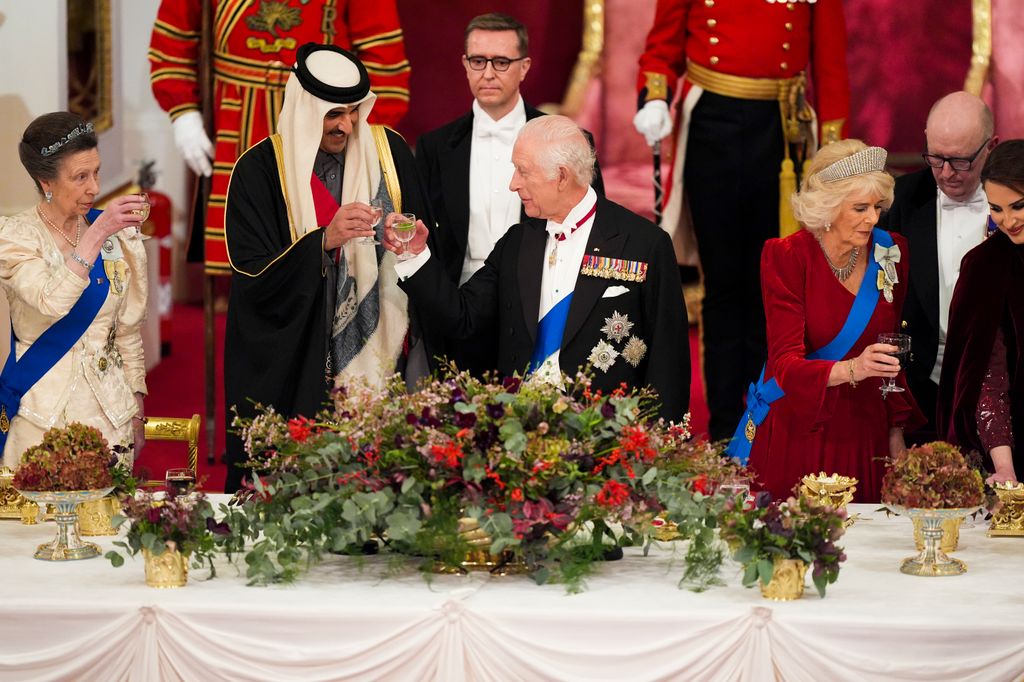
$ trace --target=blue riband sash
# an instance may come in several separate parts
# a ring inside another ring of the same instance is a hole
[[[534,372],[543,364],[544,360],[560,348],[568,315],[573,293],[569,293],[547,312],[539,322],[536,342],[528,372]]]
[[[16,339],[12,323],[10,352],[0,377],[0,453],[4,448],[10,427],[10,422],[17,415],[22,397],[72,348],[92,323],[107,297],[109,286],[102,260],[98,255],[90,273],[89,283],[71,310],[42,333],[22,355],[20,359],[16,357]],[[91,222],[101,212],[97,210],[91,210],[88,217]]]
[[[877,277],[880,266],[873,258],[869,258],[864,278],[845,322],[835,338],[823,347],[807,355],[807,360],[840,360],[847,354],[863,333],[874,312],[879,296]],[[746,409],[725,452],[736,459],[746,466],[757,429],[768,415],[771,403],[786,395],[774,378],[764,382],[765,369],[763,367],[758,381],[749,385]],[[873,241],[887,248],[894,245],[890,233],[875,227],[872,234]],[[869,242],[866,253],[873,253],[873,247]]]

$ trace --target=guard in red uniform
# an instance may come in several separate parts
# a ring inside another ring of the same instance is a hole
[[[354,52],[366,67],[376,99],[372,122],[395,126],[408,109],[410,68],[406,58],[395,0],[354,1],[350,0],[214,0],[213,56],[215,148],[205,133],[201,116],[198,65],[204,0],[162,0],[152,34],[149,55],[153,93],[161,106],[172,118],[176,144],[194,173],[214,176],[206,214],[204,255],[207,273],[231,274],[224,242],[224,206],[231,170],[241,153],[275,131],[286,85],[299,45],[310,42],[336,45]]]
[[[820,139],[825,143],[841,138],[849,103],[845,30],[841,0],[658,0],[654,24],[641,57],[638,84],[640,109],[633,124],[651,145],[672,133],[673,123],[668,111],[678,81],[681,93],[671,188],[666,198],[663,226],[672,234],[692,216],[705,288],[701,320],[704,380],[710,414],[709,432],[713,439],[730,438],[743,412],[743,397],[750,382],[756,380],[766,358],[765,323],[759,283],[760,252],[766,239],[780,235],[780,167],[783,160],[814,152],[819,132],[815,128],[815,115],[804,97],[810,69],[820,120]]]

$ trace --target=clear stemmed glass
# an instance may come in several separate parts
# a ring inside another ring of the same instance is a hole
[[[408,251],[408,243],[414,238],[416,231],[416,216],[411,213],[400,213],[393,224],[392,227],[398,240],[403,244],[403,252],[397,256],[397,260],[403,261],[413,257]]]
[[[911,349],[911,337],[905,334],[893,333],[884,333],[878,335],[877,342],[884,344],[895,346],[898,350],[888,353],[899,360],[900,370],[905,369],[908,363]],[[880,389],[884,399],[890,392],[903,392],[905,389],[895,384],[895,377],[889,377],[887,381],[883,381]]]
[[[372,217],[372,221],[370,227],[375,228],[380,224],[384,215],[384,209],[383,200],[378,198],[373,198],[369,204]],[[369,236],[360,238],[359,242],[365,244],[371,244],[376,245],[381,243],[375,237]]]

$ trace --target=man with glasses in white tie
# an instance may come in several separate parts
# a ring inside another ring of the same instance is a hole
[[[989,153],[997,144],[992,113],[981,99],[963,91],[952,93],[938,100],[929,113],[925,129],[926,147],[923,158],[928,168],[896,178],[894,204],[879,222],[881,227],[904,235],[908,239],[910,255],[909,290],[903,310],[902,331],[913,337],[913,352],[906,376],[913,395],[929,421],[925,427],[906,436],[907,443],[935,440],[935,412],[938,384],[943,358],[950,302],[964,255],[988,235],[988,206],[979,176]]]
[[[481,267],[496,243],[510,227],[525,218],[519,197],[508,189],[513,171],[511,152],[517,133],[529,121],[544,114],[526,103],[520,93],[520,87],[531,67],[527,31],[524,25],[509,15],[490,13],[474,17],[467,26],[462,60],[470,90],[474,98],[470,112],[420,137],[417,143],[416,157],[437,225],[431,227],[447,274],[453,283],[463,284]],[[478,374],[495,366],[493,330],[484,330],[475,339],[447,344],[447,353],[459,367]],[[592,186],[603,196],[603,187],[597,168]]]

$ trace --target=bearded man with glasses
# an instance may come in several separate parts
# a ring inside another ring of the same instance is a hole
[[[894,201],[890,211],[880,221],[880,227],[907,236],[910,251],[909,288],[903,311],[902,331],[913,336],[913,352],[907,372],[908,384],[916,400],[930,422],[921,429],[905,436],[908,443],[935,441],[935,411],[939,377],[943,361],[950,303],[963,256],[982,241],[990,231],[987,200],[980,182],[981,171],[990,152],[997,144],[992,113],[982,100],[966,92],[955,92],[936,101],[929,114],[925,128],[926,148],[922,156],[928,168],[896,178]]]
[[[428,226],[438,245],[445,272],[454,284],[463,284],[482,266],[496,243],[510,227],[526,219],[519,197],[508,189],[513,170],[511,155],[514,139],[526,122],[545,114],[524,102],[519,90],[532,65],[527,31],[524,25],[509,15],[490,13],[474,17],[467,26],[462,60],[470,90],[474,98],[470,112],[420,137],[417,143],[416,157],[437,225]],[[446,353],[462,369],[468,369],[477,375],[496,366],[494,329],[481,330],[473,339],[447,342]],[[604,194],[599,167],[595,166],[593,186],[600,196]],[[592,146],[593,140],[589,133],[585,133]]]

